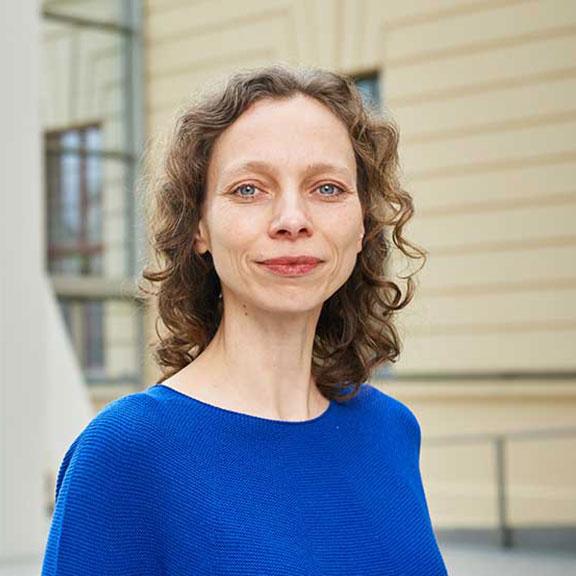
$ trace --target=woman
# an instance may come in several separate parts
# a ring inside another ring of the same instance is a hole
[[[274,575],[401,575],[438,576],[447,574],[433,531],[419,469],[420,427],[413,413],[405,405],[365,382],[377,366],[397,359],[400,343],[391,318],[413,298],[412,278],[404,298],[386,266],[391,247],[388,232],[405,256],[426,256],[402,237],[402,229],[413,213],[411,198],[398,184],[397,132],[392,123],[368,113],[352,81],[331,72],[274,67],[236,74],[226,85],[189,108],[180,118],[159,179],[151,188],[155,202],[151,220],[160,268],[145,270],[144,277],[156,285],[161,326],[156,356],[165,373],[160,383],[113,402],[97,415],[68,450],[59,472],[56,503],[42,575]]]

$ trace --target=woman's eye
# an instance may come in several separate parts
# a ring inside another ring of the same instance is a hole
[[[344,193],[344,190],[340,187],[334,184],[326,183],[321,185],[316,189],[321,191],[322,195],[333,196],[337,196]],[[323,194],[326,192],[328,194]]]
[[[249,184],[244,184],[237,187],[233,190],[233,194],[242,198],[250,198],[254,196],[257,189],[255,185]],[[242,191],[246,191],[246,194],[243,194]]]
[[[238,186],[232,191],[232,195],[245,199],[255,198],[258,187],[252,184],[243,184]],[[326,183],[319,186],[317,186],[315,190],[320,190],[321,195],[329,197],[336,197],[345,193],[344,189],[341,187],[331,183]]]

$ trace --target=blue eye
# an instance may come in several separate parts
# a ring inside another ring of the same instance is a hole
[[[234,194],[239,196],[243,198],[250,198],[254,196],[257,188],[254,185],[250,184],[245,184],[238,186],[233,192]],[[254,192],[251,194],[242,194],[238,192],[242,190],[244,190],[242,189],[247,190]]]
[[[323,191],[337,190],[339,192],[337,192],[333,194],[326,194],[329,196],[337,196],[344,193],[343,189],[340,187],[334,184],[328,183],[326,183],[321,185],[316,189]]]
[[[232,191],[232,195],[245,199],[250,199],[256,197],[257,186],[250,184],[243,184],[238,186]],[[317,186],[315,190],[320,190],[322,195],[328,197],[337,197],[345,193],[345,190],[341,187],[331,183],[326,183],[319,186]]]

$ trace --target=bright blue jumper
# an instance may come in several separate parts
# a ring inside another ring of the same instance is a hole
[[[348,402],[332,401],[324,413],[307,421],[279,421],[236,412],[200,401],[160,383],[117,399],[101,410],[69,446],[58,471],[56,501],[43,561],[42,576],[442,576],[448,575],[432,526],[419,467],[421,428],[415,415],[405,404],[365,382],[357,396]]]

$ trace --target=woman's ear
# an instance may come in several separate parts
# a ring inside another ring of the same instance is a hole
[[[362,247],[363,239],[363,238],[365,234],[364,227],[362,227],[362,230],[358,238],[357,245],[357,253],[359,253],[362,251],[363,245]]]
[[[195,249],[199,254],[203,254],[210,250],[207,231],[202,220],[200,220],[198,226],[198,230],[194,238],[194,245]]]

